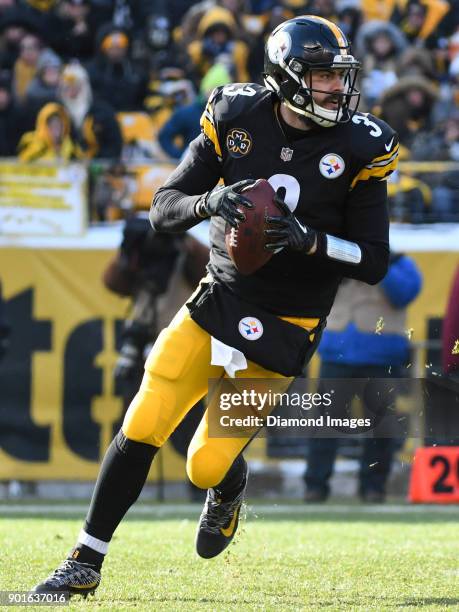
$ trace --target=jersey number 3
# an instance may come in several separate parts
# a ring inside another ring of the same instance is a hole
[[[223,89],[223,94],[229,96],[241,95],[244,96],[252,96],[256,94],[256,90],[249,85],[244,85],[242,86],[230,84],[232,85],[226,85]]]

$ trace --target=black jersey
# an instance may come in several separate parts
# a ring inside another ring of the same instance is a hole
[[[201,120],[202,134],[191,143],[188,155],[156,195],[154,201],[153,217],[160,229],[174,231],[197,223],[190,211],[198,199],[183,195],[201,194],[213,188],[221,177],[227,186],[243,179],[267,178],[276,190],[282,189],[284,200],[302,223],[318,231],[357,243],[362,251],[361,262],[357,265],[284,249],[253,275],[245,276],[238,273],[227,253],[224,240],[225,223],[219,216],[211,219],[211,249],[209,270],[213,276],[247,301],[255,303],[276,314],[311,317],[321,317],[329,314],[341,277],[346,276],[372,283],[380,282],[386,272],[388,259],[388,220],[385,178],[397,167],[398,141],[395,132],[384,122],[371,115],[356,113],[350,122],[330,128],[317,127],[300,133],[298,138],[282,128],[276,96],[263,87],[255,84],[234,84],[213,90]],[[182,225],[179,218],[189,220]]]

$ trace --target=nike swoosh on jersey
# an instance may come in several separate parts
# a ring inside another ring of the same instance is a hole
[[[238,508],[234,514],[232,519],[228,527],[224,529],[225,528],[220,529],[221,533],[226,537],[228,537],[232,536],[234,531],[239,512],[240,508]]]
[[[393,144],[394,138],[393,136],[391,140],[388,144],[385,144],[385,148],[388,153],[391,149]]]

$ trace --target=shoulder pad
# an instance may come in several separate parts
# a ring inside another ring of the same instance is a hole
[[[398,161],[399,143],[397,134],[389,125],[382,120],[368,113],[355,113],[352,119],[352,142],[353,154],[359,161],[359,169],[351,184],[351,189],[360,181],[372,179],[385,180],[396,169]]]
[[[270,92],[262,86],[254,83],[234,83],[217,88],[211,95],[213,99],[214,116],[218,122],[225,122],[233,119],[240,114],[250,111],[259,103],[267,97],[271,96]]]
[[[256,106],[267,98],[271,98],[271,92],[262,86],[254,83],[235,83],[220,87],[215,88],[210,95],[205,109],[201,117],[201,129],[204,134],[213,144],[217,155],[221,158],[222,154],[218,135],[224,133],[224,124],[236,118],[238,115],[256,112]]]

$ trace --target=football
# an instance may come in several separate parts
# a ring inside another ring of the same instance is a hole
[[[226,248],[237,270],[244,275],[251,275],[269,261],[273,253],[264,249],[266,238],[263,231],[269,227],[265,221],[266,216],[279,216],[284,214],[274,201],[275,191],[267,180],[259,179],[252,185],[244,189],[241,193],[254,204],[254,209],[241,208],[246,217],[245,221],[239,223],[238,228],[233,228],[227,223],[225,235]]]

